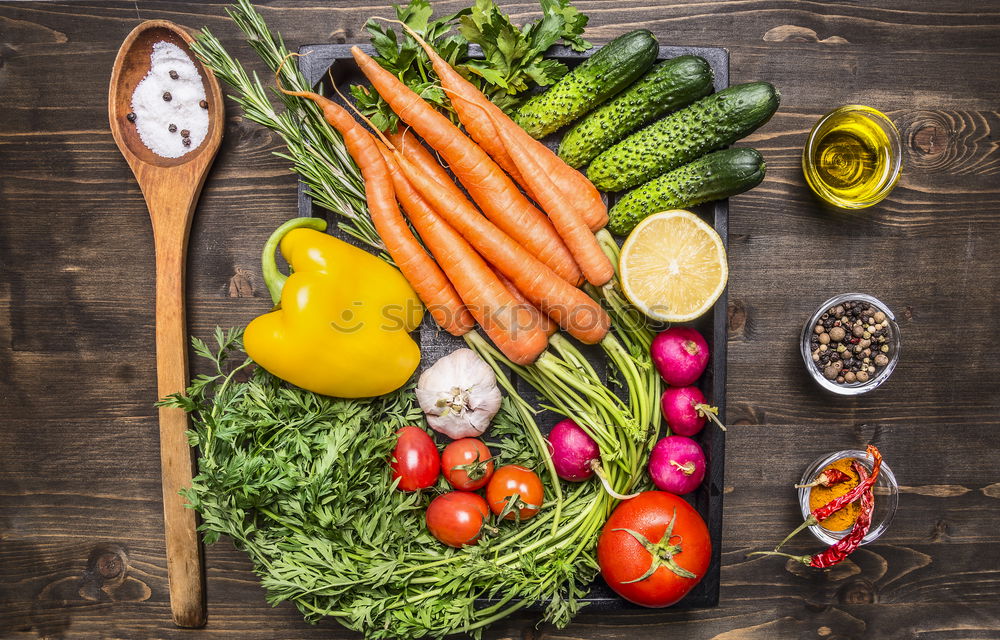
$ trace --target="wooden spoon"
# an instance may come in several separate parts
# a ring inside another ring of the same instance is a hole
[[[121,46],[114,64],[109,90],[109,114],[111,130],[118,147],[134,173],[145,199],[152,223],[156,262],[156,338],[158,394],[161,398],[185,390],[188,384],[187,361],[187,341],[184,307],[184,275],[188,235],[195,207],[209,168],[219,148],[224,127],[224,106],[221,92],[214,75],[199,62],[187,46],[193,39],[182,28],[168,21],[155,20],[142,23],[131,32]],[[200,72],[208,103],[209,123],[208,133],[199,146],[178,158],[166,158],[153,153],[141,140],[133,123],[127,120],[134,90],[150,69],[152,45],[160,41],[171,42],[187,52]],[[161,467],[167,565],[171,609],[174,622],[179,627],[202,627],[206,620],[202,548],[197,535],[195,511],[186,507],[178,491],[191,485],[195,464],[185,433],[188,427],[187,414],[181,409],[160,407],[159,411]]]

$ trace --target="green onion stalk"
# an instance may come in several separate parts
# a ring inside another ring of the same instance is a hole
[[[640,484],[648,454],[660,430],[659,396],[661,383],[648,355],[653,333],[623,297],[616,276],[609,285],[588,288],[588,293],[604,307],[612,319],[612,331],[599,343],[613,372],[610,378],[622,387],[622,397],[615,393],[571,340],[559,334],[551,336],[549,349],[529,367],[514,364],[476,331],[466,334],[466,343],[489,363],[507,394],[507,409],[526,431],[528,444],[546,469],[555,504],[501,540],[454,555],[399,566],[380,579],[405,581],[406,585],[427,585],[391,606],[405,607],[454,592],[454,585],[441,584],[443,570],[458,571],[462,564],[484,559],[492,572],[530,556],[535,559],[559,557],[551,572],[537,577],[537,592],[521,592],[517,601],[512,592],[486,608],[473,608],[459,630],[474,631],[540,598],[551,597],[554,581],[573,582],[571,567],[596,570],[593,550],[597,535],[617,501]],[[237,92],[231,97],[242,109],[247,118],[276,132],[285,142],[288,152],[276,154],[290,161],[316,203],[341,216],[340,229],[383,253],[388,258],[367,211],[360,172],[347,152],[341,138],[325,121],[313,102],[274,92],[286,110],[277,113],[256,73],[251,77],[213,34],[205,29],[191,47],[205,65]],[[608,491],[596,491],[584,484],[564,495],[545,439],[535,420],[535,410],[521,397],[506,372],[516,373],[539,393],[546,407],[575,420],[599,445],[602,460],[595,470]],[[247,0],[240,0],[227,12],[246,35],[250,45],[270,69],[281,74],[282,84],[294,90],[312,90],[279,36],[275,37]],[[353,585],[325,583],[322,571],[315,574],[318,585],[305,594],[289,584],[264,582],[274,599],[293,599],[310,617],[334,616],[353,628],[365,628],[364,621],[324,605],[320,595],[348,589]],[[599,244],[615,265],[619,249],[606,230],[598,233]],[[564,603],[547,617],[564,624],[576,610]],[[493,595],[485,585],[476,597]],[[281,572],[281,566],[267,566],[270,572]]]

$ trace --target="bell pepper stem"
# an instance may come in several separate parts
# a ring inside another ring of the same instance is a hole
[[[324,232],[327,227],[327,223],[323,218],[299,217],[288,221],[277,228],[266,241],[262,253],[262,273],[264,281],[269,291],[272,300],[275,305],[279,304],[282,290],[288,276],[281,272],[278,268],[275,255],[281,241],[287,233],[294,229],[301,228],[308,228]]]

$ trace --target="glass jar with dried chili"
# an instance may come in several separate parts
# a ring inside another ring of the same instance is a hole
[[[747,555],[773,555],[786,557],[815,568],[827,568],[840,562],[861,545],[878,538],[890,522],[898,501],[898,487],[893,474],[883,462],[881,454],[875,446],[869,445],[866,451],[847,450],[819,459],[810,466],[797,487],[805,521],[771,551],[754,552]],[[803,529],[807,527],[822,541],[830,546],[820,553],[799,556],[781,552],[781,547]],[[876,515],[876,506],[884,502],[883,509]],[[837,495],[828,500],[825,492]],[[876,501],[876,492],[883,498]]]
[[[870,473],[875,462],[865,450],[843,450],[817,458],[804,471],[801,482],[797,485],[800,508],[804,520],[808,520],[812,512],[854,489],[858,483],[857,473],[851,470],[851,461],[856,461]],[[871,525],[860,544],[868,544],[881,536],[890,524],[898,504],[898,484],[892,471],[883,460],[873,486],[874,502]],[[810,532],[822,543],[831,544],[844,537],[852,528],[860,512],[860,503],[856,501],[843,508],[835,511],[827,518],[809,525]],[[811,487],[805,486],[815,481],[821,472],[830,468],[849,474],[849,479],[834,483],[827,487],[819,486]]]

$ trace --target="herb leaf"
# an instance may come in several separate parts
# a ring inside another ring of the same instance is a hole
[[[434,46],[435,50],[497,105],[508,111],[516,107],[531,87],[551,85],[565,75],[567,67],[558,61],[544,58],[544,53],[560,40],[578,52],[591,46],[581,36],[589,19],[566,0],[539,0],[543,17],[518,29],[492,0],[477,0],[472,7],[432,21],[432,8],[428,0],[411,0],[407,6],[395,5],[396,17]],[[366,24],[379,64],[396,75],[408,86],[430,103],[448,113],[454,122],[458,122],[445,93],[439,87],[429,59],[413,39],[402,33],[397,34],[386,22],[371,20]],[[352,87],[359,109],[379,127],[396,130],[398,119],[377,94],[367,94],[359,87]],[[482,58],[469,58],[469,44],[476,44],[482,48]]]

